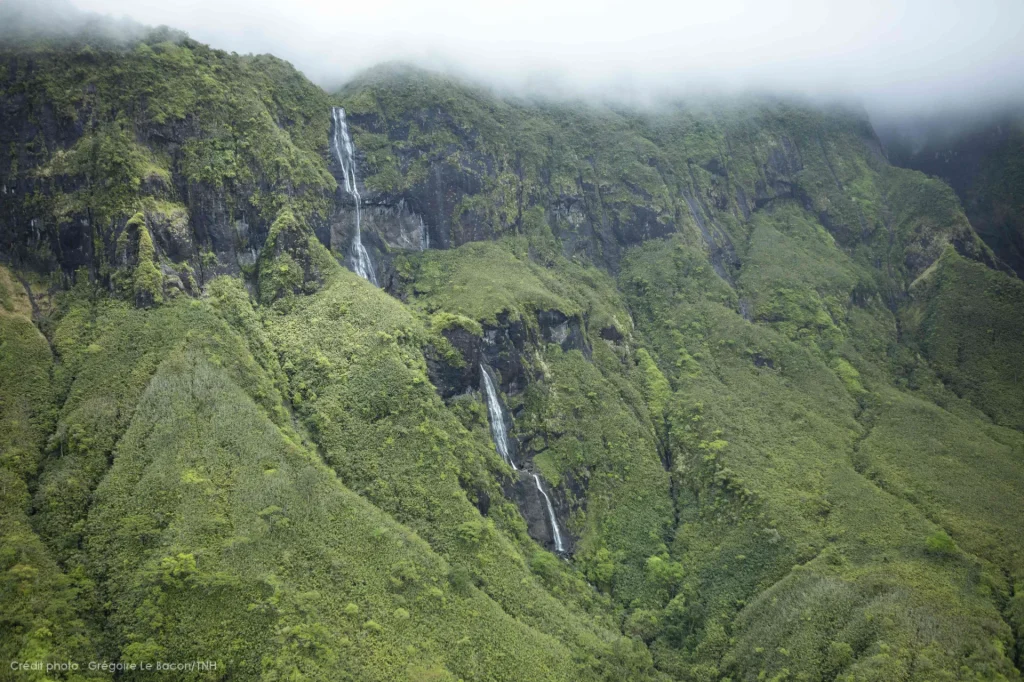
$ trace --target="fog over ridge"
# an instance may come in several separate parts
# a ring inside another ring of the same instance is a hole
[[[467,77],[503,89],[560,96],[588,96],[635,101],[702,90],[729,91],[753,89],[822,98],[849,98],[863,102],[874,117],[916,116],[949,109],[971,111],[1017,105],[1024,100],[1024,3],[1019,0],[979,0],[969,3],[946,0],[911,0],[847,2],[723,0],[695,3],[637,0],[627,3],[600,0],[522,0],[513,6],[454,0],[426,3],[413,0],[260,2],[248,0],[72,0],[78,9],[119,18],[127,16],[146,25],[169,25],[217,48],[243,53],[268,52],[287,60],[324,88],[335,89],[362,70],[384,61],[402,61]]]

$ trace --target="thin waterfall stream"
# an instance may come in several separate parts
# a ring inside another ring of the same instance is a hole
[[[535,472],[533,475],[537,489],[544,498],[557,552],[561,553],[565,551],[563,542],[552,503],[549,496],[544,490],[538,476]]]
[[[332,148],[343,173],[343,183],[345,190],[354,200],[356,211],[356,221],[352,244],[352,257],[356,274],[371,282],[374,286],[379,286],[371,259],[361,240],[361,197],[358,190],[355,172],[354,149],[348,128],[344,108],[335,106],[332,110],[333,129]]]
[[[485,391],[492,436],[498,454],[516,471],[520,471],[513,460],[510,449],[506,427],[503,407],[500,401],[495,383],[486,367],[481,362],[480,371]],[[558,525],[557,517],[550,497],[544,488],[537,473],[527,471],[520,474],[520,481],[524,479],[524,474],[532,476],[537,490],[543,498],[546,508],[547,517],[557,553],[562,553],[566,551],[561,531]]]
[[[493,382],[482,363],[480,369],[484,384],[487,398],[487,404],[493,441],[499,454],[514,470],[518,469],[511,456],[504,418],[504,413]]]

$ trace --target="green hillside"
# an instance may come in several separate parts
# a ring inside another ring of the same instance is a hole
[[[164,29],[122,42],[92,34],[0,44],[0,638],[9,661],[79,661],[79,671],[0,670],[0,680],[151,679],[146,670],[88,670],[87,663],[216,662],[216,669],[173,672],[182,680],[501,680],[868,681],[1021,680],[1024,645],[1024,286],[977,235],[950,186],[919,172],[890,166],[863,112],[765,96],[666,101],[645,108],[516,98],[415,68],[386,64],[327,94],[275,57],[229,55]],[[346,188],[332,107],[345,107],[361,203]],[[485,390],[492,376],[515,470],[494,446],[495,415]],[[355,274],[357,209],[362,241],[381,288]]]

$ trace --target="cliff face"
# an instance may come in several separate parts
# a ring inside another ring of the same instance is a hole
[[[216,274],[251,272],[271,225],[283,208],[293,208],[313,228],[323,232],[333,206],[335,184],[322,157],[327,145],[323,133],[329,119],[328,97],[285,63],[268,56],[242,59],[168,33],[153,32],[144,41],[118,45],[96,39],[55,46],[44,43],[2,52],[0,73],[2,145],[3,249],[8,258],[39,271],[61,272],[67,279],[79,268],[108,283],[118,268],[129,266],[120,244],[130,218],[141,209],[168,285],[194,295]]]
[[[893,197],[890,178],[902,177],[885,163],[868,122],[854,111],[820,111],[772,100],[714,101],[687,107],[669,104],[654,113],[504,100],[435,75],[394,67],[371,72],[340,93],[354,127],[368,243],[385,266],[401,251],[449,247],[514,234],[551,234],[565,257],[578,255],[615,272],[625,248],[678,232],[704,245],[717,272],[728,278],[736,276],[736,226],[770,203],[792,198],[817,217],[846,248],[867,247],[877,260],[887,252]],[[287,65],[270,57],[238,58],[168,34],[154,33],[141,43],[8,50],[4,57],[3,144],[9,152],[0,162],[5,212],[5,253],[37,269],[71,272],[82,266],[108,279],[119,261],[118,241],[135,208],[142,205],[160,262],[174,287],[191,291],[216,274],[251,272],[271,224],[288,207],[331,249],[346,255],[354,226],[352,198],[335,188],[341,169],[328,151],[330,99]],[[905,245],[926,252],[896,266],[894,286],[903,289],[950,241],[971,258],[990,257],[947,206],[942,235],[932,244]]]
[[[1015,524],[1024,512],[1024,401],[1018,367],[1024,367],[1024,285],[1002,269],[944,182],[889,164],[863,114],[767,98],[706,100],[642,110],[506,98],[435,74],[399,67],[377,68],[329,96],[276,58],[230,55],[159,31],[127,44],[82,39],[0,50],[0,404],[3,650],[16,658],[216,659],[237,679],[858,680],[1019,679],[1024,547]],[[361,234],[381,288],[349,271],[357,208],[332,149],[332,106],[344,106],[354,145]],[[495,418],[504,427],[511,464],[495,448]],[[493,382],[499,415],[490,410],[483,373]]]
[[[790,198],[815,215],[845,248],[867,247],[878,257],[887,250],[891,205],[904,199],[891,193],[892,179],[905,177],[888,165],[864,115],[840,109],[821,111],[783,101],[755,98],[711,101],[686,106],[671,102],[649,111],[625,111],[610,107],[505,100],[439,76],[395,67],[372,71],[339,93],[354,125],[356,145],[361,151],[367,203],[389,208],[395,213],[383,233],[400,233],[397,217],[407,212],[423,218],[433,243],[438,249],[511,234],[551,233],[566,258],[578,255],[615,272],[625,248],[678,232],[704,247],[720,276],[733,277],[737,268],[735,240],[743,235],[735,227],[748,221],[752,212]],[[947,223],[942,240],[959,242],[974,257],[988,257],[952,207],[944,207]],[[935,245],[921,263],[899,264],[900,275],[914,276],[936,256]]]

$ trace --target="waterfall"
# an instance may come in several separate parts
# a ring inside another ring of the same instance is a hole
[[[549,520],[554,538],[556,551],[560,553],[564,552],[564,547],[560,531],[559,530],[553,506],[548,495],[544,490],[537,474],[533,474],[534,479],[538,490],[544,498],[546,504]]]
[[[508,444],[503,412],[494,384],[485,368],[481,362],[480,369],[485,388],[492,435],[497,451],[502,458],[511,465],[514,470],[519,470],[512,459]]]
[[[376,286],[378,285],[372,262],[368,253],[361,240],[361,198],[358,190],[355,172],[354,149],[348,129],[344,109],[340,107],[333,107],[332,111],[333,127],[332,148],[336,158],[342,170],[344,189],[354,199],[356,211],[356,222],[352,245],[352,255],[356,273]]]

